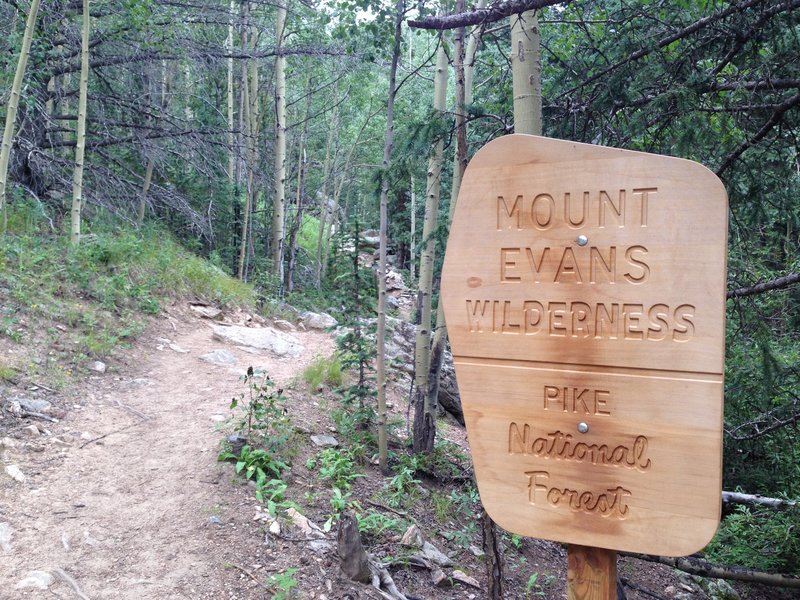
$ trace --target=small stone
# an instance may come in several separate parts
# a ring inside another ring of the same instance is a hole
[[[30,437],[37,437],[41,434],[38,428],[35,424],[31,424],[31,425],[24,427],[22,431],[26,435]]]
[[[452,560],[436,548],[432,543],[425,541],[422,546],[420,555],[424,559],[426,559],[442,567],[447,567],[452,565]]]
[[[93,437],[91,433],[87,431],[81,432],[80,439],[84,441],[88,441],[92,439],[92,437]]]
[[[188,353],[191,351],[189,350],[183,349],[182,347],[177,344],[173,343],[171,343],[170,345],[169,343],[169,348],[178,353]]]
[[[274,326],[278,329],[284,331],[295,331],[296,329],[294,325],[290,322],[282,319],[276,319],[274,322]]]
[[[52,406],[49,401],[38,399],[20,399],[19,402],[22,409],[30,412],[47,413],[51,410]]]
[[[222,525],[222,520],[217,516],[213,516],[209,517],[208,522],[211,525]]]
[[[11,438],[6,436],[0,439],[0,449],[10,449],[16,447],[16,442]]]
[[[13,529],[11,528],[10,524],[6,523],[0,523],[0,549],[9,554],[12,550],[11,542],[13,533]]]
[[[277,520],[272,522],[269,526],[269,532],[274,535],[280,535],[281,531],[280,523]]]
[[[485,555],[484,551],[480,548],[474,545],[469,545],[469,549],[475,557],[480,558],[481,558]]]
[[[53,583],[54,579],[52,575],[45,571],[32,571],[27,574],[25,578],[17,583],[15,589],[33,588],[45,590]]]
[[[421,548],[424,544],[424,537],[419,527],[415,524],[412,524],[406,531],[401,538],[400,543],[405,546],[417,547]]]
[[[209,363],[220,366],[230,366],[237,363],[237,359],[231,353],[221,349],[218,349],[200,356],[200,359]]]
[[[305,325],[313,329],[321,329],[323,330],[335,327],[338,323],[334,317],[326,313],[322,313],[304,312],[300,317]]]
[[[52,442],[55,447],[60,448],[66,448],[71,446],[71,445],[68,441],[62,440],[58,438],[53,438]]]
[[[447,576],[442,570],[438,568],[434,568],[431,572],[431,581],[435,587],[442,587],[449,586],[451,583],[450,579]]]
[[[225,415],[215,414],[210,416],[210,419],[215,422],[224,422],[226,419]]]
[[[220,309],[212,306],[208,306],[196,304],[190,304],[190,309],[196,313],[200,316],[204,318],[212,319],[216,319],[220,317],[222,313]]]
[[[452,572],[452,579],[461,583],[475,588],[480,589],[480,585],[477,580],[460,570],[457,569]]]
[[[320,539],[308,542],[308,548],[314,552],[318,554],[326,554],[334,549],[334,544],[329,541]]]
[[[325,534],[319,526],[303,515],[293,507],[291,507],[287,510],[287,514],[295,526],[307,537],[311,538],[322,539],[326,537]]]
[[[335,437],[327,435],[312,435],[311,438],[312,443],[319,447],[335,447],[339,445],[338,441]]]
[[[26,478],[18,466],[12,464],[5,467],[5,473],[13,479],[19,483],[25,482]]]
[[[94,361],[89,363],[87,367],[90,370],[98,373],[103,374],[107,371],[107,366],[104,362],[100,361]]]

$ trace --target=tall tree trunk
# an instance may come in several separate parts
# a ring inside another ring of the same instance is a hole
[[[81,231],[81,214],[83,202],[83,178],[85,147],[89,63],[89,37],[90,27],[89,0],[83,0],[82,44],[81,49],[81,71],[79,87],[79,98],[75,162],[73,177],[73,192],[71,214],[71,234],[70,239],[72,246],[76,246],[80,243]]]
[[[394,140],[393,130],[394,126],[394,107],[396,92],[396,78],[402,39],[402,23],[405,11],[405,0],[398,0],[395,6],[394,36],[390,70],[387,104],[387,116],[382,167],[380,201],[380,235],[378,283],[377,358],[376,363],[377,395],[377,414],[379,461],[380,468],[383,473],[387,473],[387,434],[386,427],[387,421],[385,355],[386,299],[386,268],[388,213],[389,171]]]
[[[513,81],[514,123],[514,133],[542,135],[542,112],[540,42],[538,19],[535,11],[529,11],[511,17],[511,26],[512,52],[511,57]]]
[[[323,252],[323,246],[325,238],[325,232],[329,218],[330,206],[330,200],[328,197],[329,186],[333,180],[333,188],[335,189],[336,183],[332,175],[331,162],[331,155],[334,142],[334,137],[338,132],[339,127],[338,116],[338,105],[334,105],[333,112],[326,142],[325,157],[323,165],[323,178],[319,206],[319,226],[316,252],[315,271],[315,286],[320,289],[323,276],[324,275],[322,266]],[[338,84],[334,89],[337,96],[338,94]]]
[[[286,147],[286,98],[285,57],[281,54],[285,33],[287,14],[286,3],[282,0],[277,4],[276,35],[276,45],[278,53],[275,64],[275,165],[275,191],[273,203],[272,238],[272,249],[273,272],[279,279],[279,285],[283,290],[283,259],[285,228]]]
[[[297,174],[295,200],[295,212],[293,224],[291,229],[288,247],[288,261],[286,275],[286,288],[288,292],[292,292],[294,288],[294,281],[298,249],[297,244],[297,236],[302,226],[303,208],[302,197],[303,193],[306,161],[306,140],[308,135],[311,94],[311,79],[307,76],[305,88],[306,100],[302,119],[303,129],[297,143]]]
[[[230,13],[229,17],[228,30],[225,45],[226,51],[232,55],[227,58],[227,75],[226,98],[227,120],[228,127],[227,136],[228,151],[227,174],[228,180],[232,190],[235,186],[235,137],[234,133],[235,127],[234,118],[234,63],[232,54],[233,50],[234,36],[234,22],[235,0],[230,0],[229,9]]]
[[[439,207],[444,141],[441,137],[434,141],[433,149],[429,161],[427,177],[425,214],[423,226],[423,238],[424,246],[420,259],[415,356],[415,391],[414,402],[415,412],[413,428],[413,452],[433,452],[435,437],[435,422],[437,405],[435,399],[431,400],[428,396],[428,380],[430,360],[430,348],[432,313],[431,304],[436,241],[435,237]],[[433,110],[443,116],[446,106],[448,67],[447,57],[442,39],[438,48],[434,84]]]
[[[136,223],[138,229],[143,226],[146,209],[146,203],[148,194],[152,183],[155,161],[154,157],[151,155],[147,157],[145,173],[142,187],[137,208],[137,218]],[[162,115],[166,110],[169,104],[168,85],[168,70],[166,61],[162,61],[161,66],[160,97],[159,104]],[[150,91],[148,78],[145,75],[144,80],[145,93],[148,99],[148,107],[149,103]],[[149,125],[151,121],[150,117],[147,118]]]
[[[475,60],[479,36],[479,32],[475,29],[470,33],[465,56],[463,50],[464,28],[457,28],[455,34],[454,63],[456,94],[455,124],[456,130],[456,151],[454,157],[451,193],[449,211],[449,221],[452,221],[460,189],[461,182],[467,163],[467,137],[466,106],[472,103],[472,86]],[[427,393],[431,402],[438,402],[440,375],[447,339],[447,329],[442,303],[438,304],[436,316],[436,324],[431,345]],[[487,0],[479,0],[476,9],[483,9]],[[462,0],[457,3],[462,5]]]
[[[6,115],[5,127],[0,150],[0,210],[3,214],[3,233],[7,228],[6,205],[8,167],[10,154],[23,79],[29,54],[32,36],[40,3],[40,0],[32,0],[27,19],[13,84],[9,98]]]

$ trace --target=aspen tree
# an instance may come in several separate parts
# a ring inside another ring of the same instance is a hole
[[[73,192],[71,214],[71,234],[70,239],[72,246],[76,246],[80,243],[81,231],[81,214],[83,202],[83,179],[85,148],[89,58],[89,37],[90,27],[89,0],[83,0],[82,44],[81,49],[81,70],[79,86],[79,94],[78,117],[76,133],[76,142],[75,163],[73,175]]]
[[[430,348],[432,313],[431,304],[436,241],[435,236],[439,206],[441,177],[443,162],[444,138],[440,135],[434,142],[427,173],[425,214],[423,225],[423,236],[424,246],[420,257],[415,355],[415,391],[414,400],[415,414],[413,428],[413,452],[433,452],[435,433],[436,399],[428,398],[428,380],[430,360]],[[433,111],[438,117],[443,116],[446,106],[448,63],[442,40],[437,53],[434,87]]]
[[[285,231],[285,199],[286,177],[286,96],[285,57],[282,53],[285,34],[287,15],[286,3],[282,1],[277,4],[276,35],[276,44],[277,54],[275,64],[275,189],[273,204],[272,235],[272,244],[271,248],[273,273],[278,276],[281,290],[284,282],[283,269],[283,258]]]
[[[539,50],[540,42],[538,19],[535,11],[529,11],[511,17],[511,35],[512,43],[511,60],[512,68],[514,129],[515,133],[542,135],[541,63]]]
[[[0,152],[0,210],[3,214],[3,233],[6,229],[6,203],[8,166],[15,125],[23,79],[29,54],[32,36],[40,3],[40,0],[32,0],[27,19],[16,70],[7,108],[5,125]]]
[[[454,155],[452,183],[449,212],[449,220],[452,221],[463,175],[467,162],[467,137],[466,106],[472,103],[472,86],[475,61],[479,37],[478,32],[474,30],[470,33],[465,54],[463,50],[463,28],[457,28],[455,36],[455,51],[454,62],[456,97],[455,119],[456,135],[456,151]],[[427,405],[438,409],[438,400],[440,375],[447,338],[447,330],[443,309],[441,302],[437,308],[435,328],[433,332],[429,359],[426,395]],[[486,0],[479,0],[476,9],[485,8]]]
[[[388,465],[387,461],[388,447],[386,426],[387,424],[385,350],[386,310],[386,268],[388,213],[389,170],[394,142],[394,108],[396,92],[396,78],[402,39],[402,23],[405,11],[405,0],[398,0],[395,6],[394,34],[389,79],[387,106],[387,115],[382,166],[380,200],[380,235],[378,282],[377,348],[376,366],[378,443],[380,468],[383,473],[387,472]]]

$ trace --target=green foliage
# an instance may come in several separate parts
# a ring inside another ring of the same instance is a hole
[[[525,595],[526,599],[537,597],[547,597],[546,591],[556,580],[555,576],[548,574],[544,576],[544,580],[541,582],[539,581],[540,573],[537,572],[530,575],[526,584],[525,591]]]
[[[277,455],[283,455],[289,451],[289,442],[293,435],[293,428],[284,405],[286,401],[283,390],[277,388],[265,371],[253,369],[251,365],[247,370],[244,380],[247,390],[231,400],[230,409],[235,409],[241,405],[244,415],[239,424],[239,429],[243,431],[252,444],[256,444]]]
[[[400,454],[397,459],[397,464],[392,468],[393,476],[386,482],[381,494],[382,498],[392,507],[409,506],[415,502],[419,495],[419,485],[421,481],[414,476],[420,469],[420,461],[424,460],[420,455]]]
[[[795,533],[800,527],[800,508],[796,506],[782,511],[761,507],[752,508],[739,505],[733,513],[725,517],[715,537],[706,550],[709,559],[722,564],[743,566],[761,571],[800,575],[800,537]]]
[[[273,590],[272,600],[290,600],[296,597],[294,591],[298,584],[294,576],[297,572],[299,568],[289,568],[278,574],[270,575],[267,581],[267,587]]]
[[[352,487],[352,481],[364,476],[358,472],[355,456],[359,449],[351,450],[336,448],[326,448],[319,453],[316,458],[307,460],[306,467],[310,469],[317,469],[319,478],[330,483],[335,488],[348,492]]]

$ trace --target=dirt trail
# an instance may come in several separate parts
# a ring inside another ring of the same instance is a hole
[[[13,531],[9,549],[0,550],[0,598],[121,598],[137,600],[183,598],[258,598],[245,572],[264,566],[252,562],[265,550],[247,526],[253,515],[253,490],[230,485],[231,466],[216,462],[221,434],[215,416],[228,416],[230,399],[244,390],[240,377],[249,365],[265,369],[280,386],[289,382],[316,354],[329,354],[334,349],[331,337],[319,332],[296,332],[306,351],[297,359],[277,358],[266,353],[256,355],[215,340],[207,323],[193,319],[177,323],[177,330],[165,329],[162,334],[187,353],[177,352],[155,334],[145,336],[129,355],[132,364],[93,378],[71,402],[65,421],[49,427],[52,437],[45,434],[9,451],[28,479],[20,485],[4,477],[0,483],[0,520],[9,523]],[[18,582],[37,569],[56,575],[48,590],[14,589]],[[199,360],[200,355],[222,347],[239,359],[233,367],[216,366]],[[69,440],[63,449],[52,439]],[[38,444],[44,449],[31,453]]]

